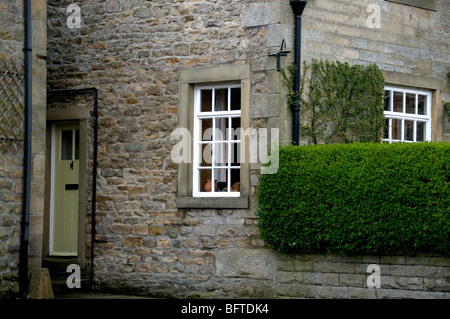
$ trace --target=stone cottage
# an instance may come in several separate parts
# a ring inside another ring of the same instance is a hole
[[[251,162],[246,135],[237,134],[236,129],[255,133],[259,141],[276,139],[280,145],[293,144],[293,116],[286,100],[286,92],[277,64],[284,68],[294,64],[299,51],[303,62],[318,58],[365,65],[376,63],[385,77],[387,95],[394,101],[385,114],[389,124],[385,141],[450,141],[450,121],[443,110],[443,101],[450,101],[450,2],[446,0],[309,0],[301,13],[299,1],[279,0],[179,0],[175,1],[115,0],[98,1],[32,0],[33,49],[32,58],[33,117],[29,225],[28,274],[59,261],[80,266],[82,273],[82,288],[157,296],[221,298],[279,298],[450,298],[450,262],[447,258],[426,253],[416,256],[342,256],[330,254],[283,255],[269,248],[259,236],[255,194],[261,172],[261,158]],[[19,290],[21,226],[24,181],[23,151],[4,146],[0,159],[0,297],[15,296]],[[16,65],[20,80],[24,35],[23,2],[18,0],[0,0],[0,63],[3,78],[12,74],[3,65]],[[381,288],[373,289],[367,286],[367,267],[372,264],[381,265]],[[422,102],[427,106],[423,111],[414,106]],[[2,127],[11,121],[2,119]],[[300,135],[300,145],[307,141]]]

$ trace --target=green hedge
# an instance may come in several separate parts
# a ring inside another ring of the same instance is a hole
[[[419,251],[430,251],[450,255],[450,192],[449,188],[450,170],[450,143],[434,143],[364,144],[363,143],[280,147],[278,173],[271,175],[261,175],[258,190],[258,206],[259,226],[262,238],[273,248],[286,252],[321,252],[330,251],[344,254],[415,253]]]

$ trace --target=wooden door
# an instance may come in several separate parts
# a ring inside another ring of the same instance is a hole
[[[51,255],[56,256],[77,256],[78,252],[78,229],[79,185],[80,133],[78,125],[66,125],[64,126],[55,126],[54,133],[54,162],[53,185],[53,207],[51,229]]]

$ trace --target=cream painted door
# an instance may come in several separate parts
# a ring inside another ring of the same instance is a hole
[[[53,207],[51,237],[51,255],[58,256],[76,256],[78,252],[78,233],[79,179],[79,143],[80,139],[79,128],[77,125],[68,125],[66,126],[55,126],[54,133],[54,174],[53,197]]]

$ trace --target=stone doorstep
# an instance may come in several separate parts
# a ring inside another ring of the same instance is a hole
[[[70,264],[77,264],[78,262],[77,258],[75,257],[44,257],[42,260],[42,266],[49,269],[50,275],[54,275],[60,273],[62,273],[66,274],[66,270],[67,268]]]
[[[81,288],[72,288],[72,289],[67,286],[67,278],[72,274],[67,272],[67,267],[72,264],[78,264],[78,261],[76,257],[45,257],[42,261],[43,267],[48,267],[52,287],[55,293],[55,294],[59,294],[71,292],[87,292],[89,289],[89,270],[81,270],[81,279],[80,277]]]

